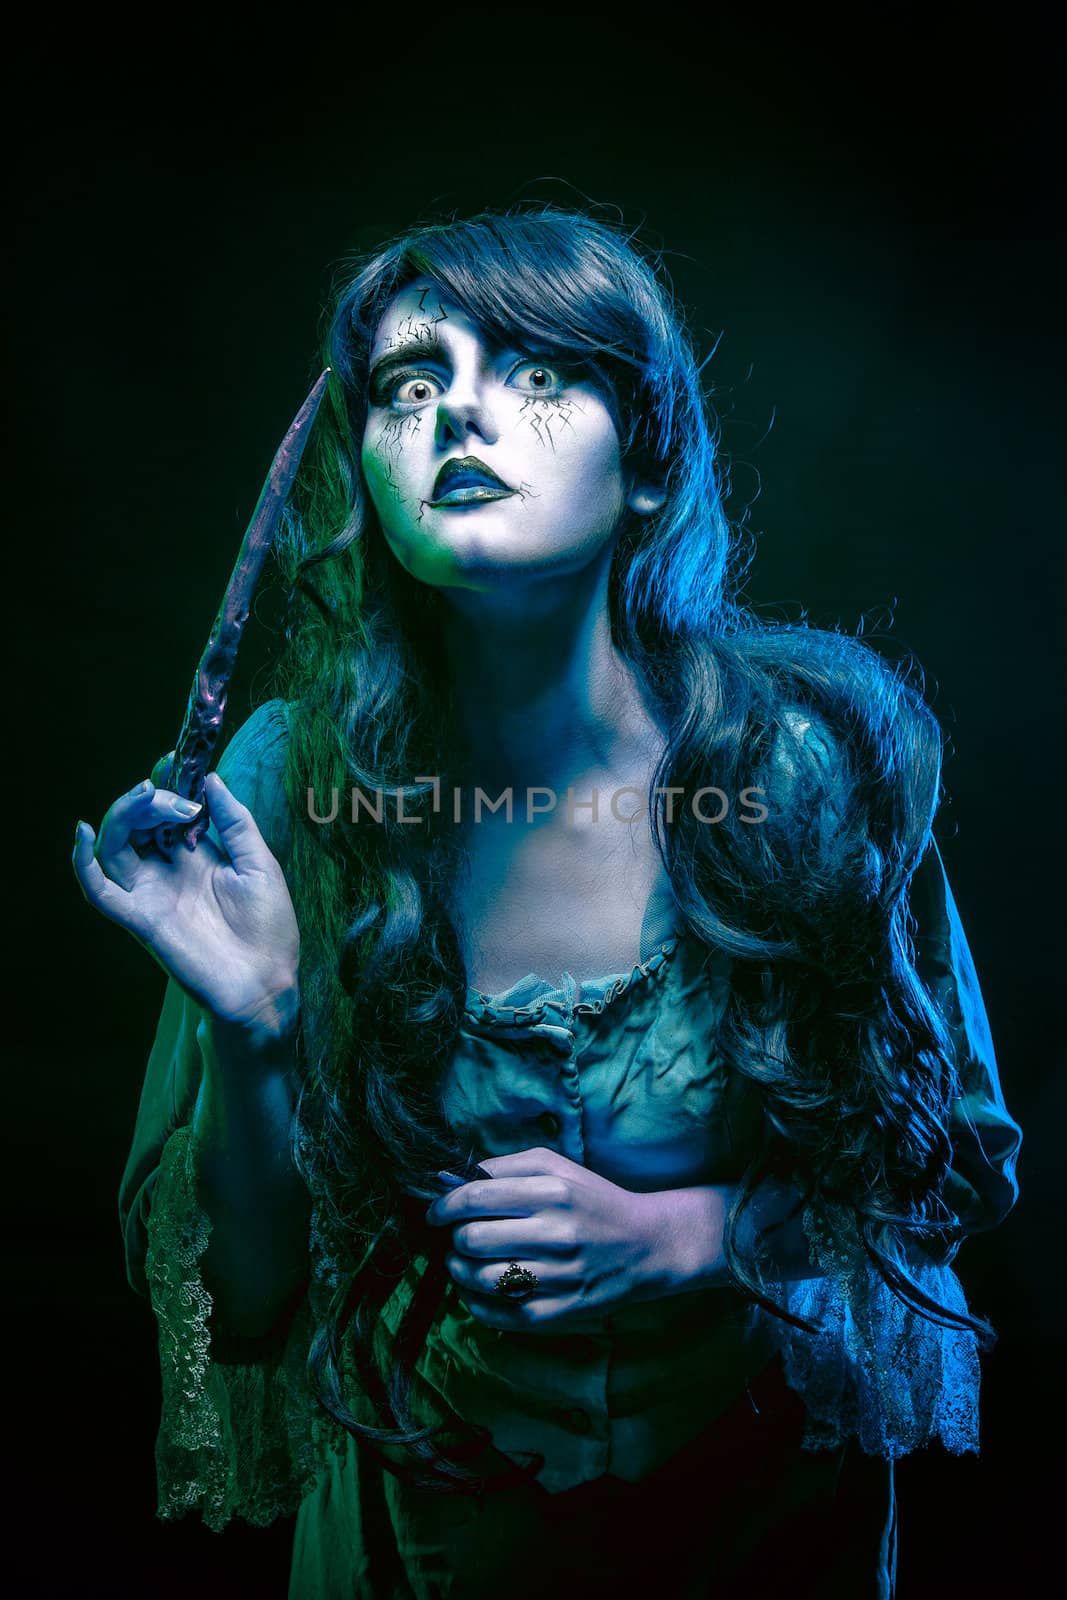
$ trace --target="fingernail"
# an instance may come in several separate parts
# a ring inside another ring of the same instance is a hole
[[[149,793],[153,787],[152,781],[146,778],[133,792],[134,795],[140,795]]]
[[[173,803],[174,809],[183,815],[191,817],[201,810],[201,805],[184,798],[178,798]]]

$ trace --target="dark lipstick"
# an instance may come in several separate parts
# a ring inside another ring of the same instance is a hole
[[[467,456],[462,458],[452,458],[443,464],[436,477],[431,498],[427,503],[432,507],[474,505],[511,496],[516,492],[478,458]]]

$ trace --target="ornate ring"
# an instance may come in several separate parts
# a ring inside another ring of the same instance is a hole
[[[495,1292],[513,1299],[526,1299],[536,1292],[539,1286],[539,1277],[534,1273],[515,1262],[510,1262],[495,1286]]]

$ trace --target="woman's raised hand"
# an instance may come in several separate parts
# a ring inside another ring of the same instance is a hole
[[[286,1032],[296,1018],[299,930],[285,878],[248,808],[237,800],[216,772],[206,778],[206,792],[212,823],[223,848],[206,832],[192,850],[179,840],[169,859],[150,844],[156,828],[186,822],[201,808],[148,780],[115,801],[106,813],[97,837],[86,822],[78,825],[73,856],[73,868],[87,900],[106,917],[126,928],[207,1014],[220,1021],[268,1032]]]

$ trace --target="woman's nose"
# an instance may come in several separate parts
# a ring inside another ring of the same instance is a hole
[[[445,448],[451,442],[460,442],[472,433],[487,444],[495,443],[499,437],[499,429],[483,388],[472,384],[450,387],[438,401],[435,428],[435,442],[438,448]]]

